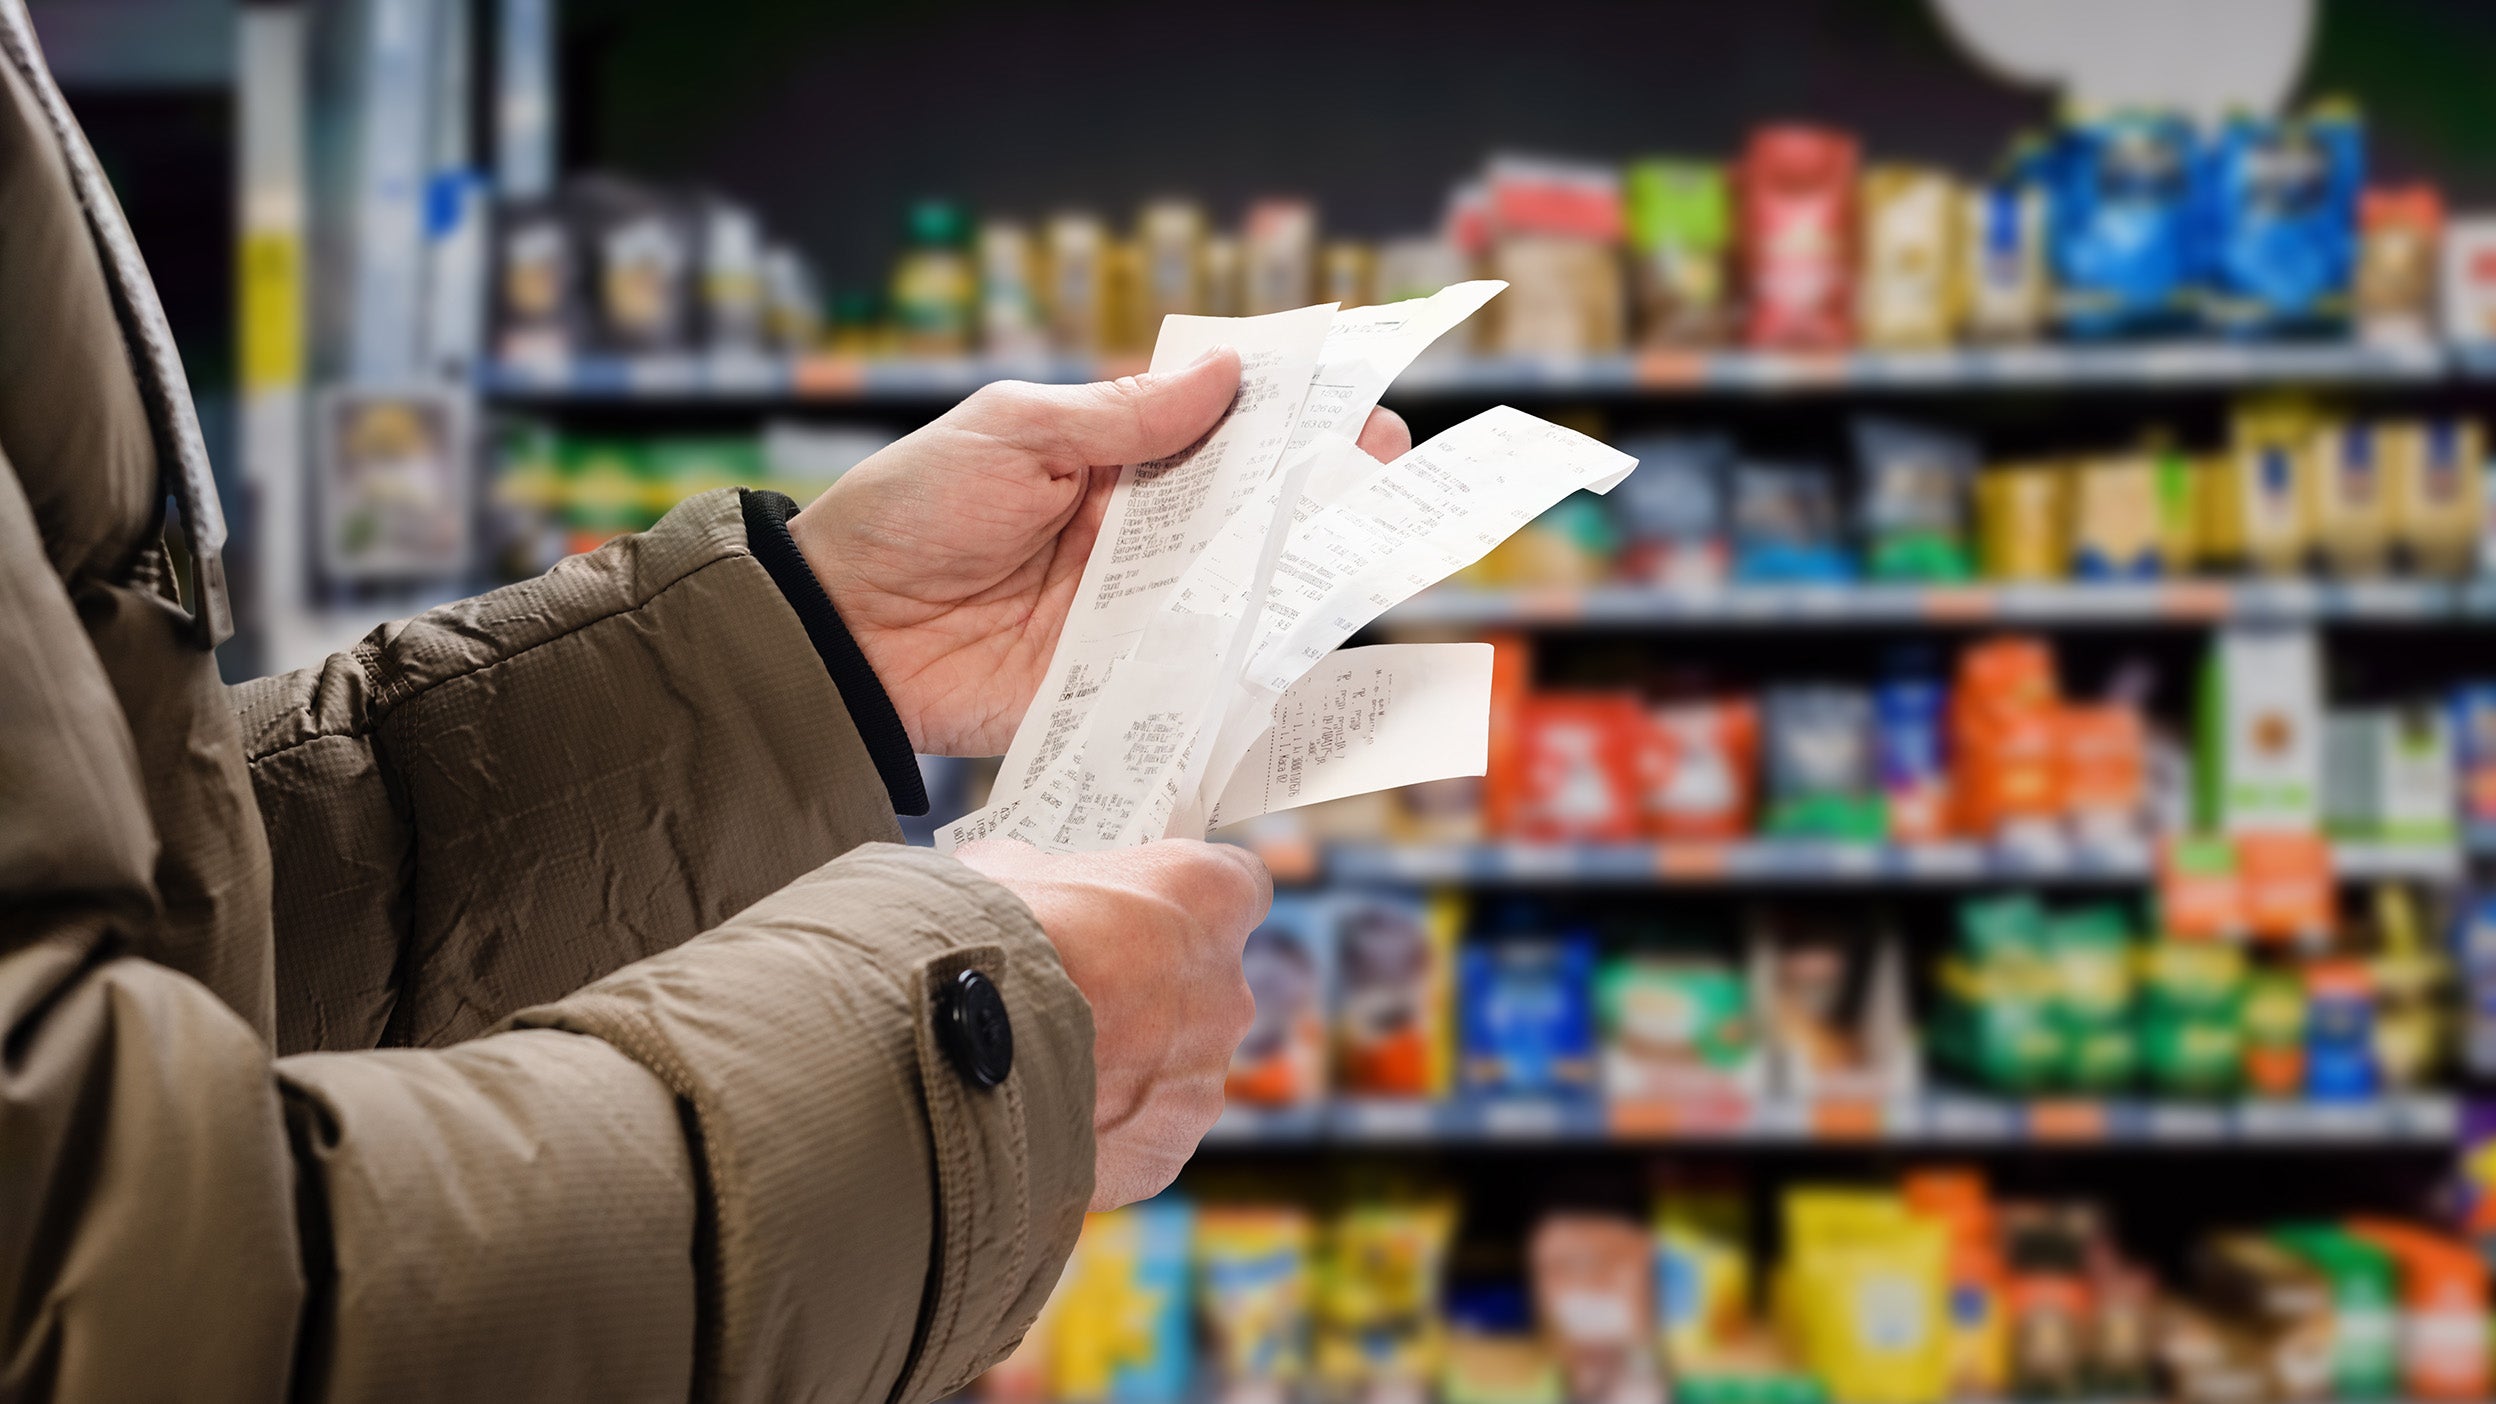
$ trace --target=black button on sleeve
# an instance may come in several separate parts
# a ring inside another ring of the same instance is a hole
[[[1013,1041],[1010,1017],[1004,999],[992,979],[976,969],[960,971],[940,989],[936,1011],[938,1038],[959,1071],[978,1087],[990,1088],[1005,1080],[1012,1068]]]

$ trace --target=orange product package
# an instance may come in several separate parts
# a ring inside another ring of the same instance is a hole
[[[1516,832],[1513,813],[1521,771],[1525,712],[1532,699],[1533,651],[1531,641],[1524,635],[1498,634],[1487,639],[1494,647],[1482,822],[1485,834],[1506,835]]]
[[[1757,793],[1758,721],[1756,708],[1746,700],[1712,700],[1660,705],[1651,711],[1639,739],[1638,775],[1645,831],[1653,837],[1672,839],[1731,839],[1750,831]]]
[[[1537,695],[1523,708],[1511,829],[1518,838],[1542,841],[1621,841],[1636,838],[1642,825],[1637,755],[1649,722],[1640,701],[1631,694],[1578,693]]]
[[[2061,719],[2051,650],[2041,639],[2008,636],[1971,646],[1961,655],[1951,706],[1952,787],[1961,831],[1987,837],[2016,821],[2059,818],[2064,807],[2061,779]]]
[[[2267,832],[2241,835],[2236,839],[2238,879],[2241,891],[2242,919],[2246,932],[2257,939],[2317,944],[2328,939],[2334,925],[2334,888],[2329,845],[2313,833]]]
[[[2232,941],[2244,936],[2245,921],[2236,847],[2225,838],[2176,834],[2167,839],[2159,849],[2157,894],[2161,932],[2174,940]]]
[[[2124,704],[2075,704],[2062,707],[2058,714],[2058,766],[2062,805],[2071,815],[2128,818],[2140,812],[2145,795],[2146,731],[2140,711]]]

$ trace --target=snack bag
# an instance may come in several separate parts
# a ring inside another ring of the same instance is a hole
[[[1798,1189],[1786,1196],[1788,1259],[1778,1295],[1807,1365],[1826,1382],[1833,1397],[1862,1404],[1935,1404],[1943,1398],[1950,1368],[1948,1295],[1949,1229],[1943,1222],[1914,1218],[1894,1196]]]
[[[1354,1096],[1431,1097],[1446,1095],[1450,1082],[1454,937],[1459,915],[1452,901],[1425,903],[1418,897],[1384,893],[1342,895],[1329,903],[1342,995],[1336,1015],[1337,1084],[1343,1093]]]
[[[1757,348],[1842,351],[1853,341],[1852,309],[1857,148],[1854,138],[1829,130],[1798,126],[1776,126],[1754,131],[1746,147],[1739,175],[1738,215],[1746,297],[1745,342]]]
[[[1972,573],[1967,543],[1967,497],[1979,461],[1975,444],[1964,436],[1887,418],[1865,418],[1852,423],[1861,492],[1860,522],[1867,542],[1866,572],[1874,579],[1927,582],[1964,582]]]
[[[2435,337],[2437,278],[2444,211],[2440,194],[2432,185],[2395,186],[2366,189],[2359,205],[2360,238],[2354,302],[2361,336],[2368,343],[2383,345],[2427,344]]]
[[[1557,1213],[1545,1217],[1533,1231],[1529,1249],[1537,1320],[1543,1336],[1560,1362],[1568,1399],[1583,1404],[1662,1404],[1664,1391],[1653,1353],[1652,1330],[1656,1315],[1646,1236],[1632,1219],[1595,1214]]]
[[[1314,1225],[1304,1209],[1277,1207],[1206,1208],[1198,1217],[1196,1235],[1197,1278],[1203,1318],[1220,1381],[1219,1404],[1286,1404],[1308,1375],[1312,1316]]]
[[[2005,1272],[1995,1214],[1982,1173],[1974,1169],[1932,1168],[1907,1174],[1900,1187],[1910,1213],[1945,1225],[1950,1237],[1949,1261],[1948,1390],[1955,1399],[1995,1399],[2005,1395],[2009,1374],[2007,1317],[2004,1299]]]
[[[1931,349],[1948,345],[1956,336],[1960,310],[1953,281],[1958,187],[1947,173],[1929,168],[1901,165],[1874,165],[1863,176],[1860,199],[1862,269],[1857,286],[1856,322],[1863,345],[1894,349]]]
[[[2007,179],[1979,185],[1961,195],[1961,229],[1955,247],[1961,269],[1958,297],[1970,334],[1990,343],[2033,341],[2045,325],[2049,290],[2046,271],[2047,199],[2043,186],[2029,179]]]
[[[1420,1204],[1361,1203],[1345,1210],[1329,1227],[1318,1301],[1317,1359],[1319,1374],[1333,1396],[1356,1404],[1402,1404],[1424,1398],[1438,1370],[1443,1341],[1439,1312],[1445,1262],[1455,1217],[1452,1203],[1434,1201]]]
[[[2069,335],[2091,339],[2179,328],[2190,314],[2193,273],[2191,128],[2179,118],[2122,113],[2065,127],[2046,162],[2051,210],[2049,250],[2056,324]]]
[[[1637,757],[1648,722],[1639,701],[1628,695],[1542,694],[1527,702],[1521,720],[1519,799],[1511,816],[1516,836],[1530,840],[1621,841],[1637,836],[1643,810]]]
[[[2204,317],[2218,331],[2239,336],[2335,330],[2346,327],[2357,249],[2357,203],[2364,176],[2363,131],[2354,114],[2334,107],[2304,118],[2259,119],[2241,115],[2230,118],[2200,155],[2195,180],[2206,244]]]
[[[1768,691],[1763,706],[1768,797],[1765,829],[1776,835],[1871,841],[1881,837],[1886,824],[1875,772],[1871,698],[1859,688],[1787,686]]]
[[[2141,836],[2146,816],[2148,763],[2146,725],[2141,713],[2127,704],[2112,703],[2093,705],[2068,704],[2061,708],[2057,717],[2059,782],[2064,811],[2082,842],[2109,849],[2123,849]]]
[[[1746,701],[1703,701],[1656,706],[1651,710],[1637,760],[1645,831],[1654,837],[1672,839],[1732,839],[1749,832],[1756,803],[1758,724],[1756,710]]]
[[[1304,1105],[1323,1099],[1327,1088],[1326,1065],[1334,931],[1325,898],[1307,894],[1278,895],[1264,921],[1247,938],[1242,965],[1256,1004],[1251,1029],[1235,1051],[1224,1086],[1227,1100],[1268,1107]]]
[[[1054,1399],[1092,1404],[1183,1404],[1192,1378],[1192,1326],[1188,1293],[1189,1249],[1194,1213],[1183,1201],[1161,1198],[1089,1216],[1058,1291],[1061,1298],[1050,1357]]]
[[[1725,337],[1728,308],[1727,270],[1732,220],[1730,188],[1724,168],[1710,163],[1648,159],[1629,166],[1626,183],[1627,228],[1639,341],[1650,346],[1698,346],[1716,344]]]
[[[1734,576],[1739,581],[1761,583],[1821,583],[1845,580],[1851,573],[1837,543],[1836,492],[1826,469],[1748,461],[1736,466],[1733,477]]]
[[[1555,938],[1516,937],[1468,942],[1458,954],[1464,1085],[1474,1092],[1525,1095],[1578,1095],[1592,1090],[1596,1071],[1592,980],[1595,951],[1590,937],[1574,935]]]
[[[1728,480],[1734,457],[1733,443],[1723,435],[1674,435],[1626,442],[1622,449],[1637,458],[1641,467],[1604,499],[1618,512],[1626,540],[1623,565],[1629,580],[1675,588],[1705,588],[1723,585],[1729,571]]]

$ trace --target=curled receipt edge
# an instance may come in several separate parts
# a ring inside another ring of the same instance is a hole
[[[1309,803],[1433,779],[1484,773],[1491,651],[1486,644],[1395,645],[1336,651],[1383,611],[1471,563],[1574,490],[1609,491],[1636,463],[1599,442],[1504,406],[1484,412],[1383,465],[1352,441],[1397,373],[1505,285],[1476,281],[1406,302],[1345,310],[1320,306],[1256,318],[1167,318],[1151,364],[1156,371],[1183,365],[1217,343],[1238,348],[1244,371],[1235,405],[1205,439],[1171,459],[1123,468],[1049,669],[1009,750],[987,807],[937,831],[940,849],[1000,834],[1060,852],[1126,846]]]

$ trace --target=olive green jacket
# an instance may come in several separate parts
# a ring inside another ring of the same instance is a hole
[[[962,1384],[1015,1341],[1056,1279],[1092,1187],[1091,1015],[1023,905],[951,860],[900,846],[886,794],[822,660],[747,543],[734,492],[695,498],[658,525],[523,584],[383,628],[320,668],[225,689],[172,580],[159,467],[199,446],[161,315],[110,195],[33,50],[17,0],[0,0],[0,870],[0,1399],[929,1399]],[[1013,1072],[989,1091],[960,1076],[935,1043],[930,991],[969,965],[998,981],[1014,1024]]]

